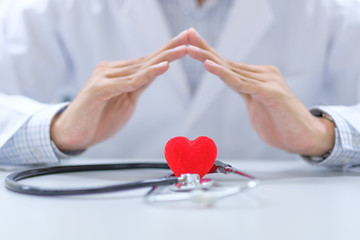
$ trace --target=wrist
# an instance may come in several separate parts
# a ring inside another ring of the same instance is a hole
[[[59,113],[53,117],[50,128],[50,136],[53,143],[59,151],[64,152],[62,153],[68,152],[72,152],[83,151],[80,149],[85,149],[85,147],[83,148],[79,147],[77,142],[73,140],[72,141],[71,133],[69,134],[67,130],[62,127],[66,124],[61,123],[61,114],[63,113]]]
[[[60,112],[53,117],[50,127],[50,136],[53,143],[56,147],[57,149],[61,151],[65,151],[63,141],[60,139],[62,139],[60,135],[61,135],[61,131],[59,131],[58,127],[58,123],[57,123],[61,114]]]
[[[312,112],[313,116],[313,120],[314,126],[313,136],[311,139],[312,144],[310,144],[311,147],[305,152],[302,154],[304,155],[321,159],[325,159],[328,155],[329,156],[335,144],[335,129],[336,125],[332,119],[329,115],[323,112]]]

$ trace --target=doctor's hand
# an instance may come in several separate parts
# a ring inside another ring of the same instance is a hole
[[[324,118],[314,117],[289,88],[280,71],[275,66],[265,66],[251,65],[234,62],[224,58],[206,43],[195,30],[189,29],[189,41],[188,54],[193,58],[203,62],[207,71],[218,76],[230,87],[238,93],[243,96],[247,105],[248,113],[251,122],[254,128],[262,139],[269,144],[273,146],[289,152],[310,156],[317,156],[325,153],[333,148],[335,139],[334,132],[334,124],[330,121]]]
[[[65,111],[54,118],[51,125],[51,137],[57,147],[63,151],[72,151],[85,149],[112,136],[125,125],[133,114],[138,97],[151,82],[158,76],[167,71],[170,62],[185,56],[187,52],[186,44],[188,40],[186,31],[184,31],[161,48],[150,55],[131,60],[123,61],[113,61],[100,63],[96,68],[82,89]]]

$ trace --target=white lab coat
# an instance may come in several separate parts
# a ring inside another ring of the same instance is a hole
[[[52,103],[75,96],[100,61],[130,59],[150,53],[166,43],[171,37],[163,12],[157,0],[138,1],[124,0],[29,0],[25,1],[11,1],[11,10],[5,14],[1,22],[0,43],[0,91],[9,94],[22,94],[43,103]],[[360,43],[360,6],[357,0],[303,0],[299,1],[277,0],[235,0],[222,33],[215,48],[224,56],[234,61],[277,66],[296,95],[309,107],[321,104],[352,105],[359,101]],[[204,74],[195,95],[191,96],[189,86],[180,62],[174,62],[167,73],[157,79],[141,96],[134,115],[124,129],[111,139],[89,149],[84,155],[89,156],[149,158],[162,157],[165,142],[175,136],[183,135],[192,139],[204,135],[212,137],[218,146],[218,158],[294,158],[294,156],[266,145],[258,136],[251,126],[243,99],[216,77],[208,73]],[[29,116],[44,106],[22,100],[21,107],[9,106],[8,96],[0,94],[0,145],[4,144]],[[350,110],[353,114],[360,117],[360,112]]]

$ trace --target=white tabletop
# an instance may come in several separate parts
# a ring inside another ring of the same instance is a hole
[[[338,172],[323,168],[311,166],[301,160],[287,161],[257,161],[227,161],[236,167],[259,177],[263,180],[259,187],[219,201],[211,208],[191,203],[160,204],[150,205],[144,202],[143,196],[149,189],[120,193],[102,194],[89,196],[49,197],[30,196],[11,192],[4,187],[0,187],[0,239],[152,239],[318,239],[360,239],[360,180],[359,173],[351,173]],[[31,184],[46,186],[88,186],[94,184],[115,183],[119,181],[130,181],[163,176],[168,171],[158,170],[140,170],[123,172],[77,173],[46,176],[31,180],[24,180]],[[0,176],[3,180],[10,172],[0,171]],[[229,184],[235,181],[237,177],[229,177]],[[221,183],[227,184],[225,175]]]

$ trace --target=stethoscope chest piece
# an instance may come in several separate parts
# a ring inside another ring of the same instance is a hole
[[[215,183],[212,179],[201,179],[199,175],[200,174],[182,174],[179,179],[179,181],[177,184],[169,186],[169,190],[176,192],[190,191],[199,189],[206,189],[210,187]]]

